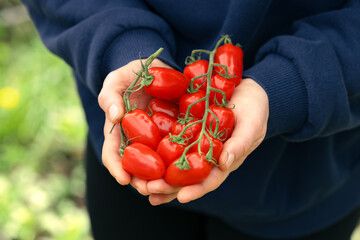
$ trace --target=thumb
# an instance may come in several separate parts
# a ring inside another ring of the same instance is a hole
[[[105,113],[107,118],[113,123],[116,123],[118,119],[122,117],[124,113],[124,102],[122,96],[127,87],[130,75],[126,74],[122,68],[120,68],[108,74],[104,81],[103,86],[99,94],[98,99],[99,106],[102,108]]]
[[[244,161],[248,155],[258,147],[264,138],[265,134],[261,131],[258,130],[262,128],[253,121],[244,120],[237,123],[235,127],[232,136],[228,139],[224,145],[223,150],[219,160],[221,170],[228,170],[233,171],[237,169]]]

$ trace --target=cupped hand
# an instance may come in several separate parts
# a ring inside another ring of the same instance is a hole
[[[116,124],[110,135],[110,132],[114,125],[125,113],[124,102],[122,97],[124,92],[136,78],[136,74],[141,68],[140,60],[134,60],[126,65],[115,70],[108,74],[104,81],[102,89],[98,97],[98,103],[105,113],[106,117],[104,127],[104,136],[105,138],[102,151],[102,160],[104,165],[119,184],[126,185],[130,183],[143,195],[149,194],[143,190],[146,185],[146,181],[133,177],[122,168],[119,150],[121,143],[121,137],[119,124]],[[136,101],[138,108],[145,110],[151,99],[151,96],[142,91],[131,93],[130,102],[132,105]],[[171,68],[170,66],[157,59],[152,62],[151,66]]]
[[[219,160],[220,167],[213,167],[208,177],[200,183],[179,188],[170,186],[162,179],[150,181],[145,181],[140,179],[136,179],[136,185],[139,192],[145,195],[150,195],[149,200],[152,205],[157,205],[169,202],[177,198],[179,202],[184,203],[197,199],[210,192],[216,189],[225,181],[229,174],[239,168],[249,154],[257,148],[263,140],[265,136],[267,128],[267,124],[269,113],[269,106],[267,94],[261,86],[251,79],[247,78],[242,80],[241,84],[237,86],[229,103],[235,105],[234,111],[235,121],[234,130],[231,137],[225,142],[222,153]]]

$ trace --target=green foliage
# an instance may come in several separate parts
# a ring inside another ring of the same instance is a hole
[[[82,162],[86,132],[86,125],[70,69],[65,63],[45,49],[30,21],[20,25],[11,27],[0,25],[0,92],[5,89],[9,89],[18,94],[19,100],[14,99],[11,105],[2,104],[5,100],[0,97],[0,239],[57,239],[61,240],[74,239],[91,239],[89,232],[89,223],[84,201],[84,171]]]

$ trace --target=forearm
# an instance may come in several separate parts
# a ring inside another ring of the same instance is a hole
[[[147,57],[162,46],[165,50],[159,58],[171,65],[175,65],[171,56],[175,50],[173,36],[171,30],[165,21],[150,11],[142,1],[135,0],[129,1],[124,0],[120,1],[111,0],[103,1],[86,1],[86,7],[81,0],[71,1],[65,1],[23,0],[45,45],[54,53],[66,61],[74,70],[76,74],[95,95],[99,93],[104,79],[109,72],[118,68],[139,57],[140,52],[142,57]]]
[[[359,111],[360,101],[358,97],[360,90],[358,83],[358,77],[360,73],[358,62],[360,55],[360,43],[354,39],[360,39],[360,9],[358,1],[348,1],[348,3],[338,10],[319,14],[294,23],[291,35],[283,35],[272,39],[259,50],[257,57],[257,63],[251,68],[246,71],[244,75],[252,78],[264,87],[269,97],[270,105],[270,116],[267,137],[280,135],[292,141],[301,141],[320,136],[324,136],[355,127],[360,124]]]

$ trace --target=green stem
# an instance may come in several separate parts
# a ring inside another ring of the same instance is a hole
[[[183,162],[185,161],[187,162],[186,156],[187,151],[194,145],[198,143],[200,145],[202,137],[205,135],[208,139],[210,143],[210,147],[209,151],[212,158],[212,148],[213,144],[210,138],[206,132],[206,122],[210,109],[209,110],[210,96],[210,92],[215,89],[211,87],[211,80],[213,69],[216,64],[214,61],[215,54],[219,46],[226,41],[230,39],[228,35],[224,35],[217,43],[212,51],[204,50],[193,50],[191,56],[192,59],[194,59],[202,53],[205,53],[209,55],[209,66],[206,74],[201,77],[206,77],[207,84],[207,88],[205,97],[189,105],[185,116],[185,120],[189,116],[190,108],[195,104],[201,101],[205,101],[205,109],[203,118],[196,122],[202,122],[202,127],[198,139],[185,148],[183,155],[175,164],[177,167],[184,166],[189,166],[189,164]],[[208,159],[210,157],[205,157],[206,161],[213,162],[213,159]],[[181,133],[184,134],[186,126]],[[177,135],[181,137],[181,134]],[[225,93],[223,95],[225,98]]]
[[[149,65],[156,59],[163,50],[163,48],[159,48],[157,51],[150,56],[148,58],[145,62],[145,64],[144,65],[141,59],[140,60],[142,67],[142,69],[137,72],[136,75],[137,75],[135,79],[129,87],[125,90],[124,95],[124,103],[126,110],[126,112],[129,112],[133,110],[130,101],[130,96],[132,92],[137,91],[138,91],[144,87],[144,84],[137,84],[138,81],[143,74],[144,73],[145,73],[147,77],[149,75],[148,70]],[[138,88],[134,90],[134,89],[137,85],[138,87]]]

